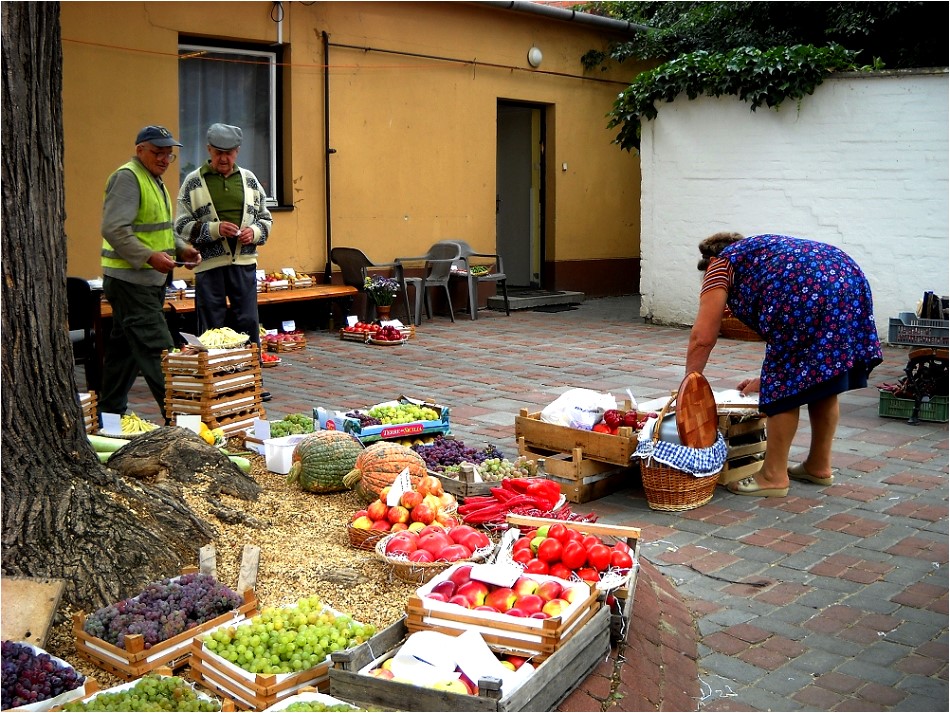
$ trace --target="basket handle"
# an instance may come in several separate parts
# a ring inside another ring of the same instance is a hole
[[[675,401],[678,391],[672,391],[670,398],[661,410],[655,423],[653,429],[653,440],[655,444],[659,439],[661,425],[664,418]]]

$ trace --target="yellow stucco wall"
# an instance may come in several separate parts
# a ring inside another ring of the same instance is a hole
[[[135,132],[148,123],[163,124],[178,134],[178,43],[180,35],[260,42],[284,41],[282,141],[284,202],[294,209],[276,211],[272,238],[260,253],[260,267],[269,270],[287,266],[321,272],[326,262],[325,238],[323,58],[322,31],[330,36],[330,102],[332,217],[332,244],[358,246],[378,262],[423,252],[434,241],[450,237],[466,239],[478,249],[495,250],[495,142],[497,102],[505,99],[546,105],[547,145],[546,259],[561,261],[638,257],[639,253],[639,159],[612,144],[605,115],[633,69],[584,72],[578,58],[590,48],[605,48],[608,36],[580,25],[468,3],[340,2],[284,3],[280,28],[271,18],[271,2],[63,2],[65,166],[69,274],[98,277],[102,189],[109,173],[133,154]],[[531,71],[525,56],[532,44],[544,51],[540,71]],[[165,177],[171,193],[178,193],[177,165]]]

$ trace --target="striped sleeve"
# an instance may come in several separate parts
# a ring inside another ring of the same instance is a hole
[[[724,289],[728,293],[732,284],[733,276],[733,272],[731,262],[724,258],[714,257],[710,259],[709,265],[704,275],[700,295],[701,295],[712,289]]]

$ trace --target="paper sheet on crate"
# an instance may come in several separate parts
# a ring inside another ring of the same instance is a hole
[[[469,679],[477,684],[479,678],[494,677],[501,680],[503,694],[508,695],[525,681],[534,670],[532,665],[527,663],[514,672],[503,666],[478,632],[468,631],[456,637],[433,631],[419,631],[410,635],[394,657],[391,666],[394,677],[412,681],[418,685],[430,685],[437,682],[460,677],[454,669],[459,668]]]
[[[758,412],[759,397],[757,393],[746,395],[735,389],[713,391],[718,410],[726,410],[730,413],[740,414],[746,412],[753,414]],[[639,411],[644,412],[660,412],[669,400],[670,396],[665,396],[639,403]],[[675,402],[670,411],[675,411]]]

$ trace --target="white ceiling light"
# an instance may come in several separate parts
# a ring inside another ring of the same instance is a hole
[[[535,68],[539,67],[542,61],[543,57],[542,53],[540,49],[534,46],[529,49],[527,56],[528,62],[531,66]]]

